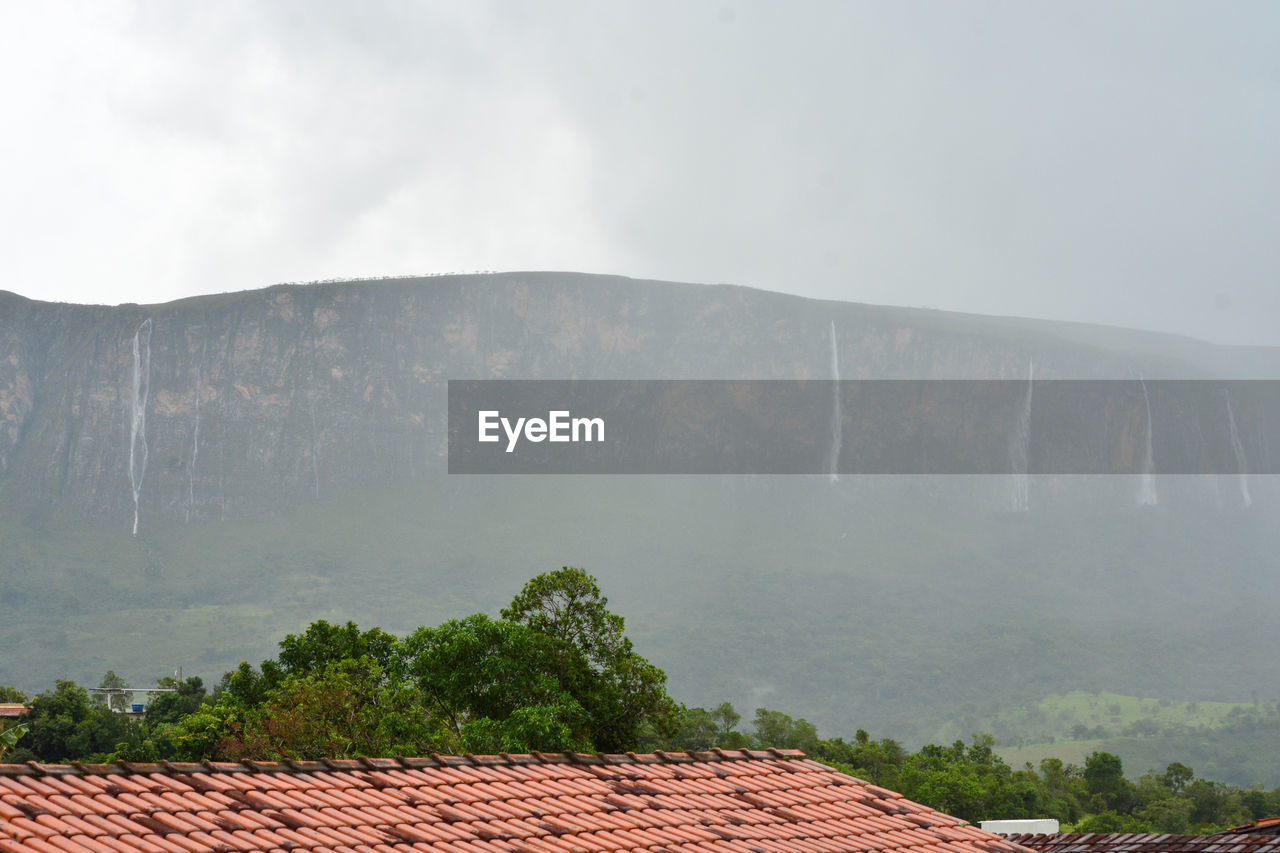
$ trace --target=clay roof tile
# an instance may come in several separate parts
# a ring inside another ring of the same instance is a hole
[[[0,766],[0,853],[22,850],[162,851],[341,850],[400,850],[541,853],[716,850],[720,853],[883,853],[899,849],[917,853],[1012,853],[1024,849],[787,750],[607,755],[548,754],[240,763]],[[1251,846],[1241,851],[1200,847],[1189,853],[1280,853]],[[1104,853],[1156,853],[1147,847],[1123,851],[1113,847]]]

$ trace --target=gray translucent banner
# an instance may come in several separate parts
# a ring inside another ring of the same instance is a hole
[[[788,474],[805,475],[904,474],[1057,475],[1280,474],[1280,381],[1151,380],[867,380],[688,380],[455,380],[448,382],[450,474]]]

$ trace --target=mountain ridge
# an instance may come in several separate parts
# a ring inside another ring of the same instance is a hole
[[[1207,367],[1164,351],[1107,349],[987,317],[824,301],[729,285],[689,285],[604,276],[511,273],[293,285],[197,297],[151,306],[78,306],[27,301],[0,314],[0,343],[11,355],[0,367],[0,476],[17,466],[40,499],[95,517],[128,515],[135,502],[140,516],[189,519],[259,512],[272,505],[372,482],[440,464],[444,435],[442,384],[449,378],[830,378],[828,326],[841,338],[842,378],[1020,378],[1034,360],[1037,377],[1119,378],[1214,375],[1229,355],[1209,344],[1216,357]],[[261,486],[262,473],[279,485]]]
[[[1270,649],[1279,639],[1260,594],[1278,575],[1274,478],[1250,478],[1247,505],[1235,477],[1157,477],[1159,504],[1145,501],[1135,477],[1074,478],[946,477],[789,478],[451,477],[445,473],[445,383],[452,378],[833,378],[886,378],[1026,378],[1031,360],[1039,378],[1207,377],[1221,374],[1240,353],[1207,364],[1178,357],[1196,349],[1121,350],[1049,336],[1033,324],[816,300],[728,285],[681,285],[613,277],[510,274],[279,286],[143,306],[78,306],[0,295],[0,584],[0,682],[36,687],[59,676],[91,681],[110,668],[139,684],[180,667],[214,678],[240,661],[266,658],[279,638],[319,617],[400,631],[478,610],[496,612],[527,578],[563,564],[580,565],[598,575],[644,653],[669,672],[677,697],[695,703],[776,706],[846,737],[858,726],[902,737],[967,736],[992,709],[1069,688],[1238,701],[1242,679],[1280,680]],[[1148,422],[1139,402],[1116,416],[1134,443]],[[1242,426],[1241,442],[1255,460],[1257,438]]]
[[[726,282],[686,282],[664,279],[655,279],[608,273],[591,273],[568,270],[513,270],[487,273],[443,273],[407,274],[284,282],[232,291],[197,294],[159,302],[82,303],[44,300],[0,288],[0,299],[11,297],[42,305],[61,305],[88,308],[156,308],[191,303],[212,298],[233,298],[286,288],[305,288],[320,285],[373,285],[384,282],[513,276],[553,276],[622,281],[645,285],[655,284],[707,288],[727,288],[781,296],[813,302],[917,314],[921,316],[938,315],[944,318],[965,319],[1004,325],[1026,325],[1045,331],[1059,331],[1068,341],[1077,339],[1073,331],[1103,335],[1136,335],[1159,342],[1280,356],[1280,346],[1244,344],[1224,344],[1182,333],[1168,332],[1133,326],[1121,326],[1087,321],[1050,319],[1028,315],[998,315],[919,306],[911,306],[807,296],[772,289]]]

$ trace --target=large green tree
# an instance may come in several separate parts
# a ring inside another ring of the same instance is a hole
[[[436,628],[420,627],[404,643],[410,669],[428,711],[438,717],[464,752],[592,750],[588,714],[560,680],[565,650],[563,644],[523,625],[478,614],[450,621]]]
[[[607,601],[595,578],[580,568],[565,567],[531,579],[501,614],[504,620],[525,626],[554,641],[550,661],[562,689],[582,707],[587,719],[589,740],[599,751],[620,752],[635,749],[644,737],[667,738],[674,735],[680,723],[680,708],[666,693],[666,674],[637,653],[624,632],[625,619],[607,610]]]
[[[1094,751],[1086,759],[1083,776],[1092,799],[1095,812],[1112,811],[1125,815],[1132,810],[1136,801],[1134,785],[1124,775],[1121,759],[1114,754]]]
[[[624,633],[624,619],[610,612],[595,579],[581,569],[566,568],[531,579],[497,620],[481,613],[418,629],[402,641],[377,628],[364,632],[351,622],[339,626],[321,621],[281,641],[279,655],[256,668],[244,663],[223,678],[215,704],[189,714],[155,740],[159,752],[183,758],[401,754],[428,752],[627,751],[639,748],[646,739],[674,733],[679,709],[666,693],[665,674],[638,654]]]
[[[31,701],[27,718],[28,732],[19,743],[19,747],[29,751],[36,760],[51,762],[74,760],[91,761],[109,758],[120,744],[139,742],[141,733],[136,723],[125,715],[115,712],[102,703],[92,700],[86,689],[69,681],[58,681],[54,690],[40,695]]]

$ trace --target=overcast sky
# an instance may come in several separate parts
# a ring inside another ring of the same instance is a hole
[[[1280,343],[1280,4],[1272,2],[786,2],[476,2],[68,2],[0,0],[0,287],[42,300],[143,303],[320,278],[479,270],[562,269],[698,282],[728,282],[824,298],[1105,323],[1177,332],[1228,343]]]

